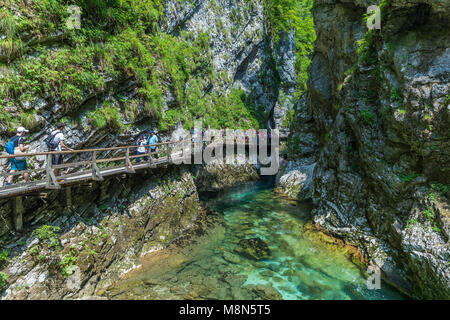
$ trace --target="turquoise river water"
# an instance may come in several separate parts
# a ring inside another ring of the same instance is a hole
[[[204,199],[207,207],[218,213],[214,223],[210,223],[206,231],[184,245],[179,245],[147,255],[143,260],[142,267],[132,272],[109,289],[106,294],[110,299],[253,299],[257,298],[308,299],[405,299],[400,293],[382,281],[380,290],[369,290],[366,283],[367,274],[353,263],[346,254],[307,235],[304,231],[304,226],[310,219],[310,209],[308,205],[286,199],[275,192],[272,186],[265,184],[259,184],[238,188],[218,197]],[[243,239],[257,239],[267,254],[262,257],[253,257],[240,250]]]

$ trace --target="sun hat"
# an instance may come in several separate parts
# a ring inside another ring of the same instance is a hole
[[[18,133],[23,132],[29,132],[29,130],[28,130],[23,127],[18,127],[17,130]]]

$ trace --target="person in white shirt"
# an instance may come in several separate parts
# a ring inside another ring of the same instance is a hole
[[[136,154],[139,155],[146,154],[148,153],[146,148],[145,145],[146,145],[146,141],[144,135],[141,134],[137,143],[138,146]],[[145,156],[143,157],[144,161],[149,161],[148,156]],[[139,157],[135,159],[138,164],[140,161],[140,157]]]
[[[54,131],[50,134],[54,135],[53,139],[56,144],[57,144],[57,148],[53,150],[48,150],[51,151],[62,151],[63,149],[71,151],[75,151],[65,145],[64,140],[65,140],[63,132],[62,132],[65,126],[63,123],[58,123],[57,128],[58,129]],[[59,165],[63,163],[63,156],[62,154],[58,154],[56,155],[52,155],[52,164],[55,165]],[[60,176],[60,172],[59,169],[54,169],[54,172],[56,176]]]

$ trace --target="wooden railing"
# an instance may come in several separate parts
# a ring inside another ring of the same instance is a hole
[[[0,186],[0,199],[30,194],[43,189],[61,189],[61,184],[68,185],[88,180],[103,181],[105,176],[115,175],[123,173],[133,173],[138,169],[151,168],[161,164],[172,163],[179,151],[182,156],[178,160],[189,157],[205,148],[207,143],[209,148],[214,148],[217,143],[224,147],[230,142],[224,141],[223,137],[218,136],[211,139],[206,139],[201,144],[193,143],[192,138],[176,141],[165,142],[142,146],[137,145],[88,149],[69,151],[55,151],[26,153],[14,155],[0,154],[0,160],[23,157],[40,162],[39,167],[21,171],[0,173],[0,178],[6,178],[10,176],[20,176],[25,173],[32,174],[30,182],[23,182],[4,187]],[[80,155],[81,160],[75,161],[69,158],[67,163],[56,165],[51,164],[53,155]],[[249,145],[254,143],[259,144],[259,139],[249,144],[249,141],[236,139],[232,143],[236,145],[240,144]],[[135,155],[135,148],[146,147],[148,152],[144,154]],[[148,161],[132,165],[132,159],[148,157]],[[56,176],[54,169],[69,169],[62,175]],[[112,157],[101,157],[105,154],[113,153]],[[156,152],[151,152],[151,147],[157,147]],[[190,153],[186,151],[188,144]],[[162,156],[155,159],[155,155]],[[43,157],[38,160],[34,157]]]
[[[142,146],[126,146],[88,149],[69,151],[55,151],[43,152],[25,153],[18,155],[0,155],[0,159],[23,158],[29,159],[33,157],[41,156],[45,156],[45,166],[40,168],[11,172],[0,174],[0,178],[22,175],[25,173],[45,173],[46,189],[61,189],[59,181],[78,175],[90,173],[92,180],[100,181],[104,180],[98,164],[105,163],[104,164],[125,161],[122,165],[107,167],[110,169],[124,168],[126,172],[134,174],[135,170],[131,161],[132,159],[148,157],[148,166],[152,166],[156,160],[153,156],[164,154],[165,163],[172,163],[172,154],[174,149],[179,145],[184,146],[189,139],[165,142]],[[57,165],[52,165],[52,156],[57,155],[72,155],[76,154],[86,154],[90,155],[89,160],[73,162]],[[74,169],[81,167],[90,167],[89,171],[76,172],[59,176],[55,175],[54,170],[70,168]],[[104,152],[117,152],[114,158],[99,158],[99,154]],[[132,151],[140,147],[146,147],[148,152],[144,154],[136,155]],[[151,148],[156,146],[156,151],[152,152]],[[34,182],[30,182],[26,184],[31,184]]]

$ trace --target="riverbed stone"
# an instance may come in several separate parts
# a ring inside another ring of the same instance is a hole
[[[241,262],[240,258],[236,255],[228,251],[225,251],[223,254],[223,258],[227,261],[232,263],[239,264]]]
[[[270,257],[271,253],[269,248],[263,240],[259,238],[251,238],[249,239],[243,239],[239,241],[237,249],[239,253],[243,254],[256,260],[266,259]]]
[[[256,285],[250,284],[252,285],[247,285],[243,287],[245,289],[252,295],[253,299],[260,300],[281,300],[282,296],[276,289],[269,285]]]

